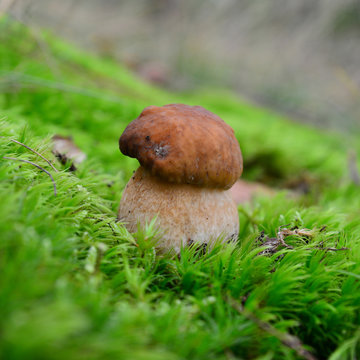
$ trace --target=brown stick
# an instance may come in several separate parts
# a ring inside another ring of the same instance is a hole
[[[16,140],[12,139],[9,140],[20,145],[26,148],[39,156],[44,160],[52,167],[55,172],[58,172],[58,170],[54,167],[52,163],[42,155],[33,149],[26,145]]]
[[[242,305],[235,301],[234,299],[230,298],[230,305],[239,313],[255,323],[261,329],[272,336],[276,337],[284,345],[294,350],[298,355],[307,360],[317,360],[317,358],[307,350],[304,348],[302,343],[298,337],[280,331],[270,324],[261,320],[254,314],[248,310]]]
[[[4,159],[18,161],[24,162],[32,165],[36,167],[47,174],[49,174],[48,175],[53,183],[54,189],[54,194],[56,197],[57,193],[56,185],[55,181],[50,173],[51,172],[49,172],[40,166],[30,161],[22,159],[7,157],[3,157]]]
[[[315,249],[317,249],[329,251],[335,251],[333,252],[340,251],[346,251],[351,249],[349,248],[344,247],[340,248],[324,247],[315,247]]]

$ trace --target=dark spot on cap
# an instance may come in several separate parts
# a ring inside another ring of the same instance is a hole
[[[145,137],[146,142],[147,141],[150,141],[150,136],[149,135]]]

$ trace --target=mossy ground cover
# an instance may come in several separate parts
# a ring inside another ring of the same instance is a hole
[[[308,358],[353,359],[360,353],[360,190],[349,178],[346,161],[348,148],[359,150],[356,139],[322,132],[289,121],[223,92],[198,92],[194,94],[172,94],[143,83],[118,64],[82,52],[48,34],[29,29],[8,19],[0,21],[0,100],[1,114],[0,133],[0,354],[3,359],[286,359]],[[184,249],[179,257],[155,254],[152,247],[157,234],[153,224],[136,234],[129,234],[116,219],[116,213],[123,188],[138,162],[120,155],[117,143],[122,130],[145,106],[181,102],[201,105],[218,114],[233,127],[241,145],[245,161],[244,178],[263,181],[279,188],[305,178],[309,189],[306,195],[290,197],[282,190],[273,198],[258,198],[253,203],[239,206],[241,230],[237,245],[218,245],[204,254],[193,247]],[[69,164],[61,165],[51,152],[51,138],[53,134],[71,135],[76,143],[88,156],[75,172],[69,171]],[[274,253],[265,254],[261,239],[276,238],[281,228],[310,231],[310,236],[293,235],[286,238],[287,246]],[[32,161],[51,173],[58,189],[55,197],[50,176],[32,165],[3,157]],[[55,172],[41,157],[16,143],[12,139],[23,143],[45,156],[59,171]]]

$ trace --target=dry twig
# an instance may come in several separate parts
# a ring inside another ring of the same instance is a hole
[[[52,163],[42,155],[33,149],[26,145],[16,140],[12,139],[9,140],[20,145],[26,148],[32,152],[39,156],[44,160],[52,167],[55,172],[58,172],[58,170],[54,167]]]
[[[346,251],[351,249],[349,248],[344,247],[340,248],[326,247],[324,247],[326,248],[322,247],[315,247],[315,249],[317,249],[329,251],[335,251],[333,252],[340,251]]]
[[[274,254],[278,252],[278,248],[281,247],[288,249],[294,249],[293,246],[289,245],[285,242],[285,238],[289,236],[297,236],[303,238],[311,238],[315,236],[314,230],[304,229],[289,229],[280,227],[276,237],[271,238],[267,236],[262,232],[258,238],[258,240],[262,246],[266,246],[266,249],[260,252],[259,255]],[[350,249],[346,247],[339,248],[329,247],[318,246],[309,248],[309,250],[313,249],[317,249],[327,251],[345,251]],[[326,227],[322,227],[319,231],[320,232],[324,231]]]
[[[307,360],[315,360],[317,359],[311,352],[304,348],[303,344],[298,337],[280,331],[273,326],[267,322],[261,320],[253,313],[247,309],[241,304],[230,298],[228,302],[237,312],[256,324],[260,329],[269,334],[277,338],[284,345],[294,350],[298,355]]]
[[[18,161],[24,162],[32,165],[36,167],[47,174],[50,178],[53,184],[54,188],[54,194],[56,197],[57,193],[56,184],[54,179],[52,175],[46,170],[40,166],[30,161],[22,159],[15,158],[9,157],[3,157],[4,159]]]

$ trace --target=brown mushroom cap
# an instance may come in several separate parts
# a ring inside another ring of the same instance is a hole
[[[144,109],[140,116],[129,124],[120,138],[119,143],[121,152],[125,155],[138,159],[141,165],[153,175],[171,183],[184,183],[214,188],[230,188],[240,176],[242,172],[242,158],[239,145],[234,135],[234,130],[219,117],[199,106],[190,106],[182,104],[170,104],[162,107],[150,106]]]

